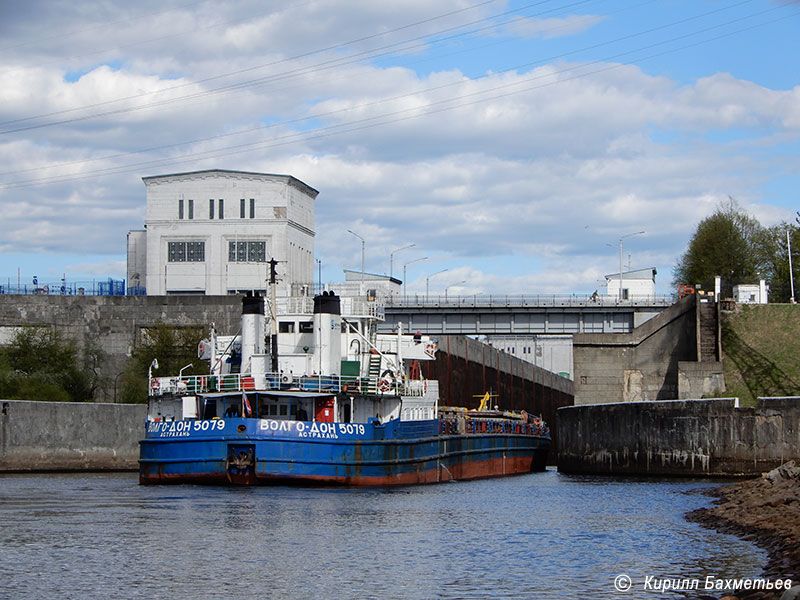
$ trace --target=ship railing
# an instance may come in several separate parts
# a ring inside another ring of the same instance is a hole
[[[195,375],[175,377],[154,377],[149,380],[149,396],[202,394],[259,391],[291,391],[333,393],[343,392],[362,395],[400,395],[414,397],[423,397],[427,391],[427,380],[413,380],[399,381],[390,377],[368,377],[329,375],[305,375],[299,376],[283,373],[268,373],[259,377],[249,374],[235,374],[218,375]]]
[[[546,425],[529,423],[517,419],[499,418],[481,418],[445,417],[440,419],[440,434],[452,435],[509,434],[539,436],[544,435],[547,431]]]

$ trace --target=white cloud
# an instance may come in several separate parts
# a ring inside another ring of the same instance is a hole
[[[622,235],[642,229],[648,233],[630,244],[634,266],[657,266],[665,279],[697,223],[730,193],[764,220],[788,219],[786,209],[761,203],[761,188],[776,169],[793,170],[785,151],[798,141],[800,89],[779,90],[720,71],[686,84],[633,65],[588,65],[561,61],[528,70],[508,69],[522,59],[510,56],[482,77],[466,77],[470,65],[449,64],[428,37],[429,54],[443,62],[416,71],[412,50],[392,48],[391,58],[332,67],[335,61],[361,51],[426,34],[489,14],[489,7],[428,21],[432,16],[467,7],[466,0],[440,4],[351,2],[284,4],[273,9],[257,2],[199,3],[192,9],[166,10],[153,1],[136,8],[110,3],[121,11],[96,14],[120,24],[99,28],[85,22],[84,5],[61,5],[42,14],[41,29],[31,29],[32,10],[0,25],[9,59],[0,72],[0,131],[88,113],[62,111],[93,104],[89,112],[109,112],[121,106],[148,104],[230,84],[251,82],[234,90],[0,136],[1,183],[23,182],[1,190],[0,252],[28,251],[123,255],[127,230],[141,227],[144,215],[142,175],[215,167],[292,174],[321,191],[317,204],[317,255],[322,258],[326,279],[340,278],[331,269],[360,265],[360,244],[345,231],[352,228],[367,240],[368,271],[385,272],[391,250],[415,241],[403,260],[430,255],[420,273],[450,268],[437,285],[468,279],[465,290],[594,291],[598,277],[618,269],[612,244]],[[526,20],[518,25],[539,42],[558,33],[577,36],[601,17]],[[349,40],[361,41],[286,62],[280,60]],[[78,178],[28,187],[29,180],[65,176]],[[419,21],[424,24],[380,37],[369,36]],[[10,121],[58,112],[34,121]],[[84,73],[76,82],[64,77],[68,73]],[[592,75],[578,76],[603,67],[614,67]],[[111,103],[131,95],[137,100]]]

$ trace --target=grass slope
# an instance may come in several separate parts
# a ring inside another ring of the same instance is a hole
[[[727,390],[725,397],[739,397],[744,405],[754,405],[758,396],[800,396],[800,305],[776,304],[772,305],[740,305],[734,313],[723,314],[722,323],[722,341],[724,372]]]

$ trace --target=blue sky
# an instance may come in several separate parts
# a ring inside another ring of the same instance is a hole
[[[432,293],[592,293],[606,274],[618,271],[618,238],[640,230],[646,233],[624,239],[624,264],[636,268],[656,266],[658,293],[672,292],[672,269],[699,222],[730,196],[766,226],[793,218],[798,202],[800,131],[800,3],[775,0],[654,1],[548,0],[532,2],[450,0],[377,3],[355,0],[262,3],[254,1],[5,3],[0,6],[0,204],[0,284],[17,278],[85,280],[124,276],[126,233],[144,224],[144,176],[197,169],[220,168],[292,174],[320,191],[316,209],[316,251],[326,282],[342,280],[344,268],[360,269],[360,243],[347,228],[366,238],[367,271],[388,274],[390,252],[414,242],[394,257],[394,275],[401,276],[403,264],[428,256],[408,266],[408,291],[424,292],[427,277]]]

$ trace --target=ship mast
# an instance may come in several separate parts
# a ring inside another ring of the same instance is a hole
[[[279,372],[278,361],[278,328],[276,312],[276,293],[277,277],[276,270],[277,260],[271,258],[269,262],[270,268],[269,290],[270,296],[270,343],[271,365],[271,370],[274,374]]]

